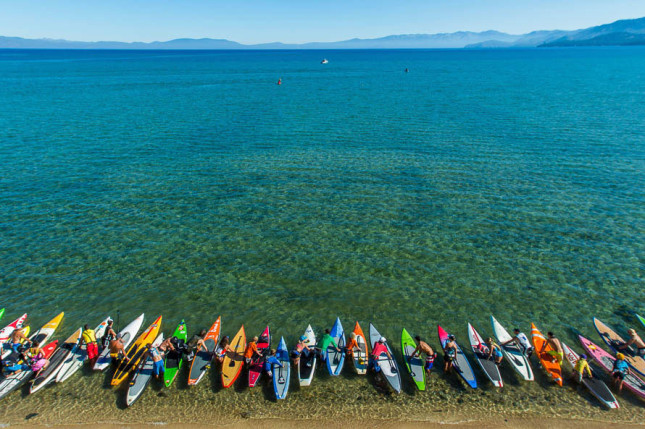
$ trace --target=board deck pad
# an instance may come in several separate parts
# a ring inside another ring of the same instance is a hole
[[[616,399],[606,384],[601,380],[592,372],[594,378],[588,378],[585,373],[581,383],[601,402],[601,404],[611,409],[619,408],[619,405]],[[572,371],[573,371],[576,364],[580,357],[576,352],[565,344],[562,343],[565,359]]]

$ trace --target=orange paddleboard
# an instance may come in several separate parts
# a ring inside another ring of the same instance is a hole
[[[531,334],[535,350],[534,352],[538,358],[543,368],[547,373],[559,386],[563,386],[562,372],[560,364],[556,362],[553,362],[554,356],[549,355],[548,352],[554,350],[547,342],[547,338],[542,334],[532,322],[531,327]],[[547,343],[543,352],[540,352],[545,343]]]
[[[366,374],[367,369],[368,357],[368,346],[362,329],[357,321],[354,328],[353,333],[356,334],[356,340],[359,347],[361,351],[354,350],[353,355],[353,361],[355,369],[358,374]]]
[[[246,346],[246,338],[243,324],[242,326],[229,345],[230,350],[226,352],[226,355],[222,364],[222,384],[224,388],[230,387],[237,379],[241,372],[244,361],[244,354]]]

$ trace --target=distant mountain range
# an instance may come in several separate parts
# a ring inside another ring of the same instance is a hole
[[[495,31],[475,32],[462,31],[452,33],[395,35],[372,39],[353,39],[335,42],[315,42],[300,44],[267,43],[263,44],[247,45],[224,39],[212,39],[208,38],[196,39],[185,38],[159,42],[114,42],[110,41],[88,42],[72,41],[57,39],[28,39],[17,37],[0,37],[0,49],[130,49],[153,50],[157,49],[176,50],[239,49],[411,49],[468,48],[476,49],[495,48],[550,47],[579,46],[638,45],[645,45],[645,18],[621,20],[609,24],[571,31],[552,30],[538,31],[520,35],[514,35]]]

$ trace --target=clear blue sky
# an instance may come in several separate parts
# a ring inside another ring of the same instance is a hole
[[[94,41],[98,40],[137,41],[165,40],[182,37],[200,37],[224,38],[244,43],[256,43],[276,41],[297,43],[311,41],[336,41],[355,37],[370,38],[393,34],[450,32],[462,30],[479,31],[492,29],[512,33],[522,33],[542,29],[577,29],[624,19],[645,16],[645,0],[231,0],[227,1],[215,0],[0,0],[0,35],[33,38],[62,38],[71,40]]]

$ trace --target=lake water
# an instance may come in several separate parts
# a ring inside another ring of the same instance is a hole
[[[348,330],[358,319],[366,332],[370,321],[399,349],[401,327],[437,346],[436,325],[441,324],[466,345],[466,322],[490,336],[490,314],[510,328],[552,330],[578,350],[576,329],[598,342],[591,320],[594,315],[623,331],[636,324],[631,312],[645,313],[643,282],[645,251],[645,48],[591,48],[587,49],[364,51],[0,51],[0,307],[8,308],[2,326],[27,311],[34,329],[65,310],[59,337],[64,339],[82,323],[96,324],[107,315],[118,316],[121,327],[143,311],[149,323],[162,313],[167,335],[185,317],[190,332],[209,326],[221,314],[224,333],[233,335],[243,323],[249,335],[258,335],[267,323],[292,346],[310,322],[319,333],[339,316]],[[392,398],[376,390],[369,379],[350,376],[332,379],[319,372],[310,390],[293,388],[286,403],[275,404],[265,395],[246,389],[220,391],[215,377],[192,390],[174,386],[163,398],[149,390],[126,418],[150,421],[144,405],[182,409],[184,422],[199,413],[198,404],[210,400],[224,414],[250,409],[254,416],[291,418],[342,415],[368,416],[378,408],[380,417],[427,416],[438,406],[448,415],[469,407],[480,412],[601,413],[594,401],[571,390],[552,387],[534,362],[538,383],[519,383],[509,369],[502,372],[509,386],[499,393],[483,381],[483,394],[469,392],[453,377],[437,376],[428,392],[415,394],[407,373],[405,394]],[[106,419],[118,420],[121,393],[103,388],[103,376],[86,374],[24,400],[18,392],[5,400],[7,421],[40,406],[43,422],[78,420],[86,402],[104,402]],[[625,420],[644,411],[626,397]],[[71,411],[46,411],[52,400]],[[318,401],[315,412],[308,409],[312,399]]]

